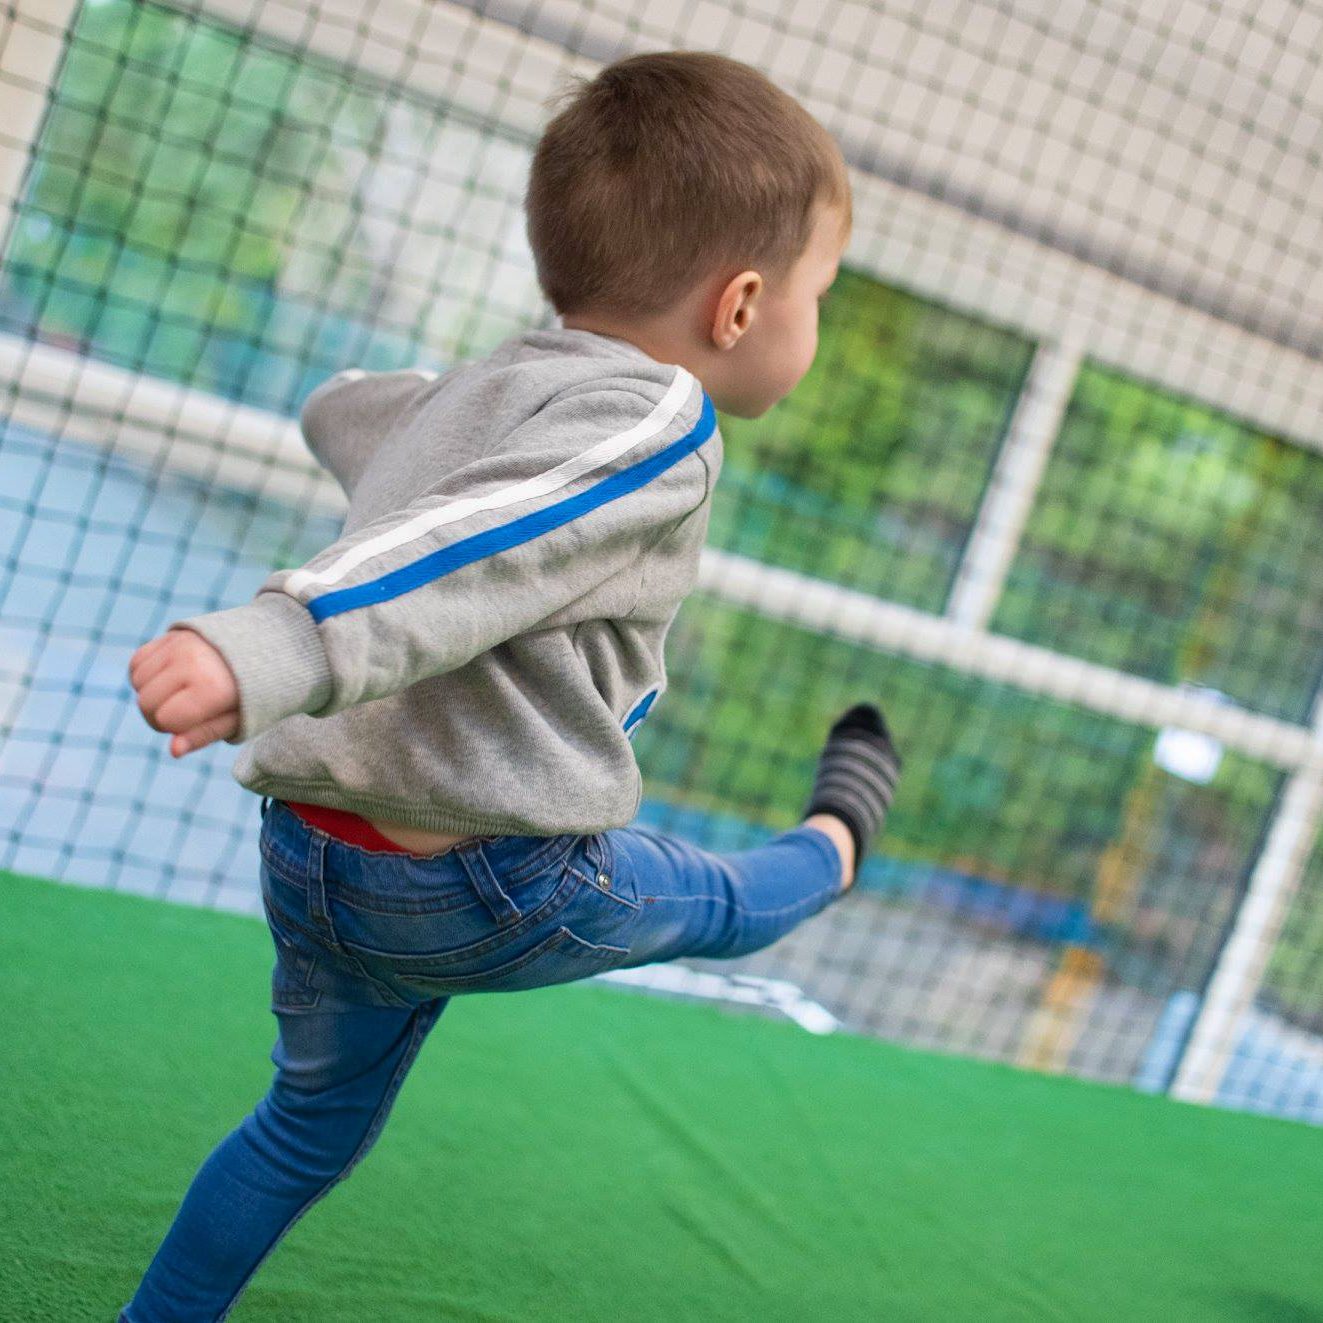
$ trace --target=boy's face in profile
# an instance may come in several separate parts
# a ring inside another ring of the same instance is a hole
[[[820,302],[835,279],[849,236],[844,230],[844,211],[837,205],[820,206],[807,246],[786,277],[772,284],[764,283],[749,304],[751,321],[746,331],[722,357],[719,371],[709,371],[703,380],[717,407],[738,417],[756,418],[789,393],[807,372],[815,357],[818,341],[818,317]]]

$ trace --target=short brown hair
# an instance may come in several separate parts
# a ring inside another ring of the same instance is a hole
[[[710,51],[667,51],[630,56],[602,69],[593,79],[577,78],[551,102],[569,101],[547,125],[534,154],[525,200],[527,233],[543,292],[560,315],[590,309],[627,317],[662,312],[715,268],[753,266],[772,282],[786,273],[806,248],[818,202],[841,205],[846,233],[851,222],[850,184],[839,148],[824,127],[800,104],[753,67]]]

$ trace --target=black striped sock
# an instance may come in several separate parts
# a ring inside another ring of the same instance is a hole
[[[872,704],[860,703],[848,710],[833,725],[819,760],[814,787],[803,817],[821,812],[833,814],[843,820],[851,832],[855,846],[855,877],[868,845],[882,825],[893,798],[902,763],[880,711]]]

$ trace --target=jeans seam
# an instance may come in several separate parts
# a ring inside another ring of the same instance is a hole
[[[808,903],[820,899],[821,892],[813,892],[787,905],[768,910],[754,910],[743,907],[723,896],[708,895],[696,896],[673,896],[650,898],[656,901],[670,903],[678,901],[718,901],[752,918],[759,919],[773,917]]]
[[[740,906],[726,897],[717,895],[650,897],[649,900],[666,902],[683,901],[718,901],[755,919],[771,918],[803,905],[821,900],[821,891],[815,891],[789,904],[770,910],[751,910]],[[820,840],[824,855],[829,856],[829,861],[832,865],[833,876],[832,895],[842,895],[840,874],[841,870],[840,859],[830,838],[815,828],[809,828]]]

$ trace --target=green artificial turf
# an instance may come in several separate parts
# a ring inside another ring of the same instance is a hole
[[[810,1323],[864,1320],[1174,1320],[1294,1323],[1323,1319],[1323,1130],[1297,1123],[1204,1109],[1127,1091],[839,1035],[815,1037],[793,1025],[591,983],[452,1001],[422,1050],[375,1150],[277,1246],[230,1317],[238,1323],[392,1323],[461,1320],[489,1323]],[[0,874],[0,1057],[3,1061],[0,1310],[2,1323],[112,1321],[157,1247],[198,1164],[266,1090],[276,1021],[267,1008],[272,945],[261,920]]]

